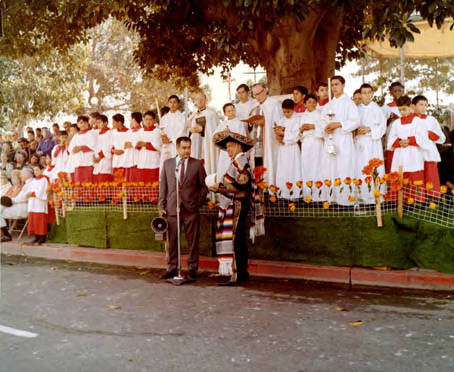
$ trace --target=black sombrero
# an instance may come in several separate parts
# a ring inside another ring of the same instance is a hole
[[[242,147],[243,151],[245,152],[251,149],[255,144],[256,140],[238,133],[232,132],[228,129],[223,131],[215,133],[213,136],[213,142],[219,147],[225,150],[228,142],[234,142],[239,143]]]

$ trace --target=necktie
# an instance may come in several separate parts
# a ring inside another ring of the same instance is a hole
[[[183,183],[185,172],[185,164],[184,160],[186,159],[181,159],[179,163],[181,167],[180,175],[180,179],[179,182],[181,186]]]

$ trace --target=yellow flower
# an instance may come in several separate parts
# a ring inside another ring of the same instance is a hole
[[[380,191],[378,189],[374,189],[374,194],[375,198],[379,198],[381,195]]]
[[[306,183],[307,187],[312,188],[313,184],[313,181],[307,181]]]
[[[447,193],[447,187],[448,186],[444,185],[440,187],[440,193],[443,194]]]
[[[413,205],[415,202],[416,201],[412,198],[410,196],[407,200],[407,204],[409,205]]]
[[[294,212],[296,208],[294,203],[289,203],[288,206],[291,212]]]
[[[340,186],[342,182],[341,178],[336,178],[334,181],[334,185],[336,186]]]
[[[416,186],[420,186],[423,185],[423,181],[421,180],[417,180],[412,183]]]
[[[330,202],[324,202],[323,204],[323,208],[326,209],[328,209],[330,206]]]
[[[209,201],[208,204],[209,209],[213,209],[215,206],[215,204],[211,201]]]
[[[403,185],[408,185],[409,183],[409,179],[408,178],[404,178],[403,181]]]
[[[433,202],[432,201],[429,205],[429,208],[432,209],[436,209],[437,208],[437,204]]]
[[[351,202],[355,201],[355,197],[352,195],[351,194],[348,198],[349,201]]]
[[[275,203],[276,201],[277,200],[275,195],[271,195],[269,199],[271,201],[269,202]]]
[[[311,195],[310,197],[309,195],[305,197],[304,201],[308,204],[312,201]]]
[[[433,187],[433,183],[429,182],[427,182],[426,185],[426,189],[428,190],[432,190],[434,186]]]

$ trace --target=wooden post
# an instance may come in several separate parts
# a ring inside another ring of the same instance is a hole
[[[402,219],[403,217],[403,186],[398,192],[398,201],[397,210],[399,218]],[[403,185],[403,167],[401,166],[399,166],[398,170],[400,183]]]
[[[63,188],[62,186],[62,217],[66,217],[66,207],[65,198],[66,192],[67,194],[66,188]]]
[[[376,215],[377,225],[379,228],[383,227],[382,211],[381,208],[380,196],[375,196],[375,204]],[[374,183],[374,190],[378,191],[379,189],[375,181]],[[375,191],[374,194],[375,195]]]
[[[60,225],[59,214],[59,207],[56,193],[54,191],[53,193],[53,197],[55,213],[57,227],[58,226]]]
[[[123,184],[122,186],[122,190],[123,196],[122,200],[123,208],[123,219],[126,220],[127,220],[128,216],[127,213],[127,201],[126,188]]]

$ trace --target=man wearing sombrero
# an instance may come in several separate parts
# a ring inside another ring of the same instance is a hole
[[[254,176],[247,158],[244,153],[251,149],[255,145],[255,140],[237,133],[226,130],[213,134],[213,141],[217,146],[227,151],[232,162],[221,180],[217,180],[209,189],[220,193],[219,202],[219,211],[216,232],[216,250],[219,257],[220,265],[219,271],[221,275],[232,275],[225,281],[218,284],[223,285],[233,285],[249,280],[248,265],[247,232],[247,219],[249,211],[252,207],[252,219],[250,227],[251,237],[255,237],[257,215],[255,209],[255,198],[257,194]],[[261,218],[260,223],[264,223]]]

